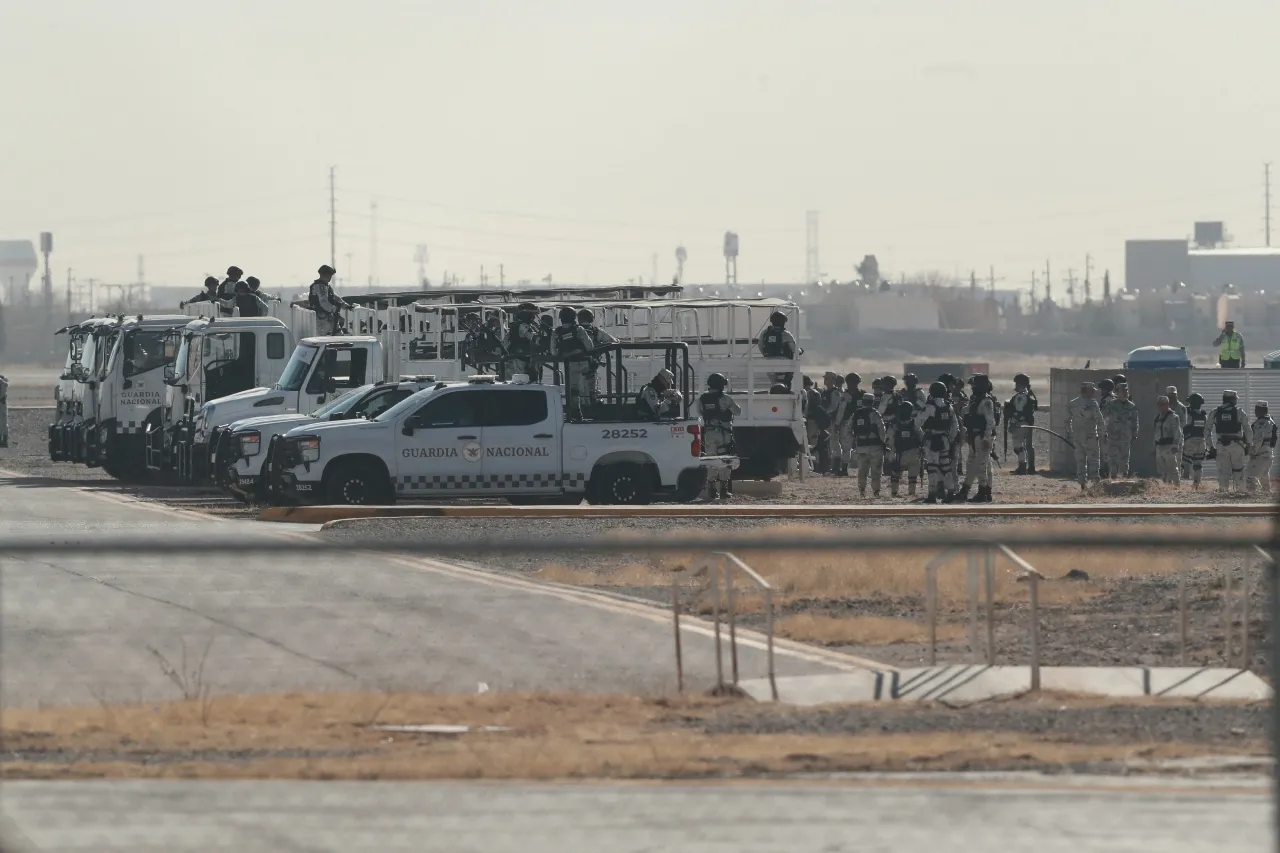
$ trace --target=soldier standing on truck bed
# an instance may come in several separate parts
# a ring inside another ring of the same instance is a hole
[[[770,324],[760,336],[758,344],[759,351],[763,357],[793,360],[797,357],[798,348],[794,336],[784,328],[788,319],[784,312],[776,311],[770,315]],[[790,390],[793,373],[775,373],[768,374],[770,384],[784,384]]]
[[[217,294],[219,282],[214,276],[208,276],[204,281],[204,291],[190,299],[179,303],[180,308],[184,308],[189,304],[201,302],[217,303]]]
[[[578,311],[577,316],[578,323],[587,333],[592,343],[592,351],[619,343],[615,337],[594,325],[595,321],[595,314],[591,309],[583,308]],[[599,391],[598,380],[598,371],[604,360],[601,355],[593,352],[589,358],[584,377],[590,403],[593,405],[598,402]]]
[[[723,374],[713,373],[707,379],[708,391],[699,396],[696,405],[696,414],[703,418],[704,426],[702,447],[704,456],[726,455],[735,453],[732,422],[735,416],[741,413],[741,407],[725,393],[728,382]],[[708,482],[708,494],[711,499],[727,498],[732,494],[731,469],[713,469],[712,477],[716,478]]]
[[[339,310],[350,309],[352,306],[335,293],[331,282],[336,273],[333,267],[326,264],[318,268],[318,277],[310,286],[308,296],[308,305],[316,314],[317,335],[335,335],[341,333],[342,322]]]
[[[505,348],[511,363],[511,374],[523,374],[529,377],[529,381],[537,383],[541,381],[540,370],[536,370],[535,353],[538,341],[538,307],[531,303],[523,303],[517,306],[514,322],[509,325],[504,343]]]
[[[586,385],[586,372],[590,351],[594,348],[589,333],[578,324],[576,313],[572,307],[564,306],[559,311],[560,325],[554,329],[551,339],[551,354],[555,360],[564,362],[564,383],[570,419],[582,420],[584,406],[589,397],[589,390]]]
[[[243,271],[238,267],[234,265],[228,268],[226,277],[220,284],[217,291],[216,303],[219,309],[220,316],[232,316],[235,308],[236,287],[243,275]]]

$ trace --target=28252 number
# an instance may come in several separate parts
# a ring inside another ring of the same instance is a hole
[[[641,428],[635,429],[606,429],[602,430],[602,438],[607,439],[638,438],[647,438],[647,429]]]

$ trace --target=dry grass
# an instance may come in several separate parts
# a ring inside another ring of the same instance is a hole
[[[438,696],[414,694],[291,694],[221,697],[206,720],[198,702],[48,710],[8,710],[3,715],[7,754],[0,771],[5,778],[160,777],[351,779],[514,779],[731,777],[793,772],[924,769],[940,770],[996,764],[1007,767],[1041,767],[1110,760],[1170,758],[1211,753],[1257,754],[1266,750],[1263,742],[1135,744],[1094,737],[1089,743],[1047,739],[1042,736],[984,730],[918,734],[798,735],[706,734],[684,723],[726,715],[777,714],[777,708],[697,697],[665,699],[539,695]],[[374,724],[437,723],[507,726],[511,731],[447,737],[382,732],[369,727]],[[1016,700],[1023,703],[1073,703],[1066,697]],[[309,750],[311,757],[299,757],[282,750]],[[901,707],[887,713],[919,713],[915,708]],[[52,751],[60,760],[38,760]]]
[[[801,613],[781,618],[776,625],[777,634],[797,641],[828,645],[888,645],[912,643],[924,643],[928,641],[927,627],[908,619],[866,616],[837,617],[827,614]],[[938,629],[939,640],[956,639],[964,635],[965,627],[951,624],[939,624]]]
[[[925,565],[938,554],[925,550],[877,551],[868,549],[849,553],[830,551],[754,551],[743,556],[777,591],[778,601],[921,597],[925,588]],[[1090,582],[1052,581],[1041,586],[1041,601],[1048,605],[1078,602],[1106,592],[1118,581],[1129,578],[1167,575],[1178,572],[1186,556],[1184,550],[1033,548],[1021,548],[1018,553],[1049,579],[1061,578],[1074,568],[1088,573]],[[593,586],[638,587],[670,586],[674,571],[688,575],[686,584],[705,587],[706,579],[686,570],[707,565],[706,555],[689,555],[629,564],[617,569],[598,572],[557,565],[543,566],[538,577],[562,583]],[[968,590],[964,555],[959,555],[946,564],[938,573],[939,601],[945,609],[967,606]],[[1001,556],[996,560],[995,598],[1000,604],[1027,600],[1027,584],[1018,582],[1018,570]],[[1019,525],[1018,531],[1070,532],[1091,540],[1107,534],[1098,524],[1045,521]],[[831,535],[831,527],[786,523],[766,530],[781,536],[819,539]],[[1244,533],[1266,535],[1271,531],[1267,520],[1221,520],[1215,526],[1228,524]],[[1167,529],[1157,524],[1145,525],[1125,525],[1125,533],[1164,533]],[[759,607],[758,600],[744,584],[740,610]],[[1009,531],[1008,524],[995,529]]]

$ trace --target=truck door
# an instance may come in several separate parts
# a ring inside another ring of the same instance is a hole
[[[309,413],[325,402],[347,391],[367,384],[368,361],[369,349],[362,347],[346,347],[326,346],[312,373],[305,390],[299,401],[299,413]]]
[[[484,454],[482,469],[486,486],[496,492],[553,493],[561,489],[561,447],[557,422],[549,404],[547,391],[536,387],[508,387],[472,393],[486,398],[485,418],[482,439]]]
[[[482,395],[464,388],[435,396],[403,421],[395,431],[396,453],[396,472],[393,477],[398,495],[460,493],[479,491],[482,484],[483,447],[481,443]]]

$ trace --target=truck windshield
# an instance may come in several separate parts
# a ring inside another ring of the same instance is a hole
[[[287,391],[297,391],[302,388],[319,348],[311,345],[299,345],[295,350],[286,366],[276,387],[277,389]]]
[[[124,376],[130,377],[151,371],[164,366],[172,361],[174,356],[174,337],[163,331],[147,331],[135,330],[128,333],[132,340],[132,357],[124,363]]]
[[[428,398],[436,393],[435,385],[411,395],[372,419],[377,422],[392,421],[398,419],[401,415],[414,411],[425,402]]]
[[[355,406],[373,386],[366,385],[347,392],[314,412],[313,417],[320,419],[324,419],[334,414],[345,413]]]

